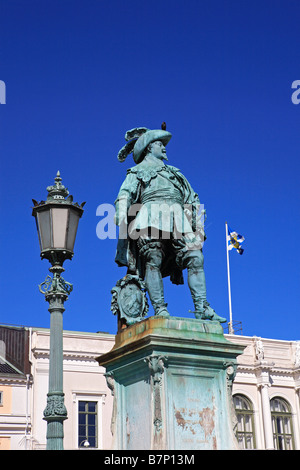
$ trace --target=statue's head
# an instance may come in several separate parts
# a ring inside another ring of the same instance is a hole
[[[124,161],[129,153],[133,152],[133,158],[136,164],[141,162],[147,153],[150,153],[160,159],[166,158],[165,147],[173,135],[164,129],[150,130],[146,128],[135,128],[125,133],[125,140],[127,140],[127,144],[119,151],[118,158],[120,161]]]
[[[143,152],[141,160],[142,161],[144,156],[149,155],[150,155],[161,160],[168,160],[166,153],[166,148],[162,141],[158,140],[156,140],[148,145],[145,151]]]
[[[140,136],[136,142],[133,149],[133,156],[135,163],[140,163],[148,152],[155,156],[161,159],[166,156],[165,147],[173,135],[166,130],[149,130]]]

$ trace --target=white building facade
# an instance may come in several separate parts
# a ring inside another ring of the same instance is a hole
[[[272,449],[289,450],[300,449],[300,410],[299,406],[300,398],[300,372],[299,341],[286,341],[234,335],[226,335],[227,339],[236,342],[245,346],[243,354],[238,357],[238,367],[233,386],[233,394],[238,421],[237,428],[237,436],[241,448]]]
[[[226,335],[227,339],[245,346],[243,354],[238,357],[238,367],[233,386],[233,394],[237,417],[236,434],[241,449],[300,449],[300,341],[284,341],[235,335]],[[64,423],[64,446],[65,450],[78,449],[111,449],[112,443],[111,422],[113,399],[105,377],[105,369],[99,366],[96,357],[112,349],[115,336],[107,333],[95,333],[64,331],[63,336],[64,362],[63,366],[65,402],[69,417]],[[48,387],[50,331],[46,329],[28,328],[28,347],[30,374],[23,374],[4,367],[0,376],[0,450],[46,449],[46,422],[43,418]]]

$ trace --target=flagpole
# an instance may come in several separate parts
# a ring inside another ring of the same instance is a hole
[[[228,287],[229,307],[230,320],[228,324],[229,330],[229,334],[234,334],[234,331],[232,325],[232,313],[231,294],[230,275],[229,259],[228,240],[228,227],[227,222],[225,222],[226,238],[226,243],[227,263],[227,267]]]

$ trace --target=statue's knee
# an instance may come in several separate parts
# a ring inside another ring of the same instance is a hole
[[[186,259],[186,266],[185,266],[188,270],[195,271],[203,270],[204,263],[204,259],[202,251],[198,250],[197,250],[188,255]]]
[[[163,252],[162,247],[160,242],[152,242],[152,241],[143,245],[142,250],[141,248],[140,253],[143,257],[147,265],[160,269],[162,264],[163,256]]]
[[[160,270],[162,263],[162,253],[160,250],[156,249],[150,249],[147,254],[146,258],[146,262],[147,266],[148,264],[156,268],[159,268]]]

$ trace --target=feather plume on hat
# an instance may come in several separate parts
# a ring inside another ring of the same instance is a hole
[[[130,153],[132,153],[134,146],[138,138],[143,134],[148,131],[148,129],[144,127],[137,127],[139,128],[134,128],[126,132],[125,137],[125,139],[127,142],[121,149],[118,153],[117,157],[120,162],[124,162],[127,157]]]

